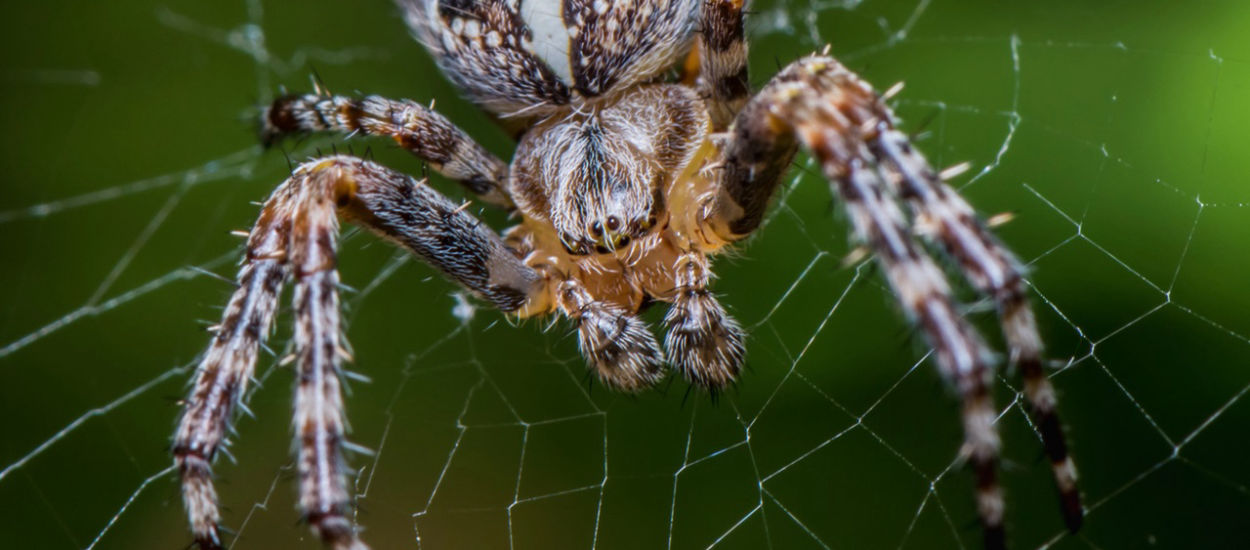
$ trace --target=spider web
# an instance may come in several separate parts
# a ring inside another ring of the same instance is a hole
[[[1250,13],[1238,3],[1029,6],[943,0],[759,1],[751,25],[755,78],[832,40],[834,54],[881,88],[906,81],[895,107],[937,167],[970,160],[974,169],[957,184],[981,212],[1015,214],[998,232],[1033,270],[1031,282],[1086,500],[1088,521],[1080,536],[1064,534],[1038,439],[1009,374],[997,385],[1010,533],[1015,547],[1217,547],[1249,540],[1250,448],[1243,438],[1250,421],[1250,249],[1250,191],[1240,184],[1250,73],[1244,32]],[[847,229],[821,180],[802,159],[760,234],[719,265],[716,289],[750,333],[749,367],[737,389],[715,405],[678,382],[639,397],[616,396],[588,382],[567,325],[530,322],[513,328],[496,312],[478,308],[430,270],[365,236],[348,233],[342,247],[348,332],[367,383],[352,382],[348,402],[353,441],[373,452],[354,455],[358,515],[374,548],[922,548],[979,547],[970,477],[957,461],[961,434],[957,408],[870,263],[848,265]],[[326,0],[281,6],[251,0],[214,7],[187,1],[77,6],[52,16],[42,5],[13,6],[0,39],[13,55],[0,70],[10,129],[4,153],[9,175],[0,207],[5,262],[0,328],[0,539],[20,548],[175,548],[189,541],[166,446],[184,384],[228,293],[240,247],[226,235],[251,223],[255,206],[286,173],[287,160],[251,145],[249,109],[285,85],[302,90],[314,69],[337,92],[359,91],[428,100],[502,155],[509,140],[440,80],[385,1],[345,9]],[[319,547],[296,518],[289,448],[290,371],[264,359],[229,458],[218,461],[219,490],[238,548]],[[375,146],[379,161],[414,174],[423,167],[400,151]],[[966,294],[969,314],[995,339],[992,307]],[[328,137],[290,146],[292,159],[342,144]],[[280,356],[289,314],[271,342]],[[508,223],[499,213],[485,213],[496,228]]]

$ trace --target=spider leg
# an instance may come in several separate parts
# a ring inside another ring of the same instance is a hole
[[[595,298],[576,279],[568,279],[560,283],[557,291],[556,304],[564,314],[576,323],[579,335],[579,347],[583,356],[596,371],[602,383],[616,390],[633,393],[652,387],[664,377],[663,357],[656,339],[642,320],[622,307]]]
[[[768,200],[799,141],[813,154],[847,211],[857,237],[872,248],[890,286],[908,317],[917,321],[933,349],[939,370],[953,384],[961,399],[965,438],[963,450],[976,476],[978,509],[987,549],[1005,547],[1003,521],[1004,504],[996,473],[1000,441],[994,426],[996,415],[990,390],[994,358],[976,330],[962,318],[944,273],[915,240],[891,186],[899,176],[887,155],[881,155],[879,121],[892,122],[886,108],[868,85],[830,57],[814,56],[800,60],[782,71],[744,107],[724,139],[720,194],[709,225],[726,239],[740,238],[757,228]],[[1022,322],[1018,315],[1009,322]]]
[[[252,378],[258,349],[269,333],[281,288],[289,272],[286,256],[290,227],[271,216],[263,216],[251,232],[247,248],[247,258],[237,277],[238,287],[229,301],[220,326],[198,367],[175,434],[172,450],[181,480],[184,505],[197,546],[205,550],[222,548],[222,543],[218,531],[220,516],[212,480],[211,464],[219,448],[226,443],[225,434],[237,403]]]
[[[507,312],[517,310],[541,290],[542,279],[516,256],[493,231],[423,182],[355,157],[334,156],[302,164],[268,199],[249,240],[247,258],[238,278],[240,285],[226,310],[221,326],[201,364],[175,435],[173,453],[182,478],[184,501],[197,543],[202,549],[220,549],[216,495],[211,479],[211,464],[235,407],[254,369],[257,348],[269,329],[282,283],[288,277],[295,277],[296,342],[299,375],[295,401],[295,413],[301,510],[315,532],[337,550],[364,550],[347,515],[351,508],[341,453],[345,429],[339,379],[341,358],[346,354],[340,340],[335,243],[340,215],[404,246],[484,300]]]
[[[744,36],[743,11],[745,0],[703,0],[701,34],[698,42],[700,62],[699,76],[697,86],[701,96],[706,99],[715,130],[720,131],[727,127],[748,99],[750,94],[747,60],[747,43]]]
[[[1065,522],[1071,532],[1076,532],[1081,526],[1083,515],[1075,465],[1069,454],[1058,415],[1056,393],[1042,367],[1042,344],[1035,318],[1027,297],[1022,269],[1014,256],[990,233],[967,202],[944,182],[929,166],[923,155],[911,147],[905,135],[892,126],[892,115],[878,103],[876,138],[870,145],[876,157],[883,159],[898,177],[892,178],[900,196],[906,197],[925,237],[938,240],[949,255],[957,260],[966,279],[984,295],[991,297],[996,305],[1012,363],[1019,366],[1024,382],[1024,395],[1040,432],[1052,469]]]
[[[340,360],[346,355],[340,342],[340,324],[336,246],[338,230],[334,196],[326,191],[336,178],[298,172],[295,179],[287,197],[293,229],[289,255],[295,280],[294,305],[296,320],[294,337],[297,361],[297,379],[294,404],[294,425],[299,485],[298,505],[304,518],[323,541],[336,550],[366,550],[349,516],[352,506],[347,480],[348,467],[342,455],[342,446],[345,440],[345,418],[340,385]]]
[[[458,182],[487,202],[508,208],[513,206],[506,189],[507,165],[480,145],[446,118],[429,108],[407,100],[400,101],[372,95],[361,98],[315,94],[296,94],[279,97],[266,110],[261,120],[262,141],[268,145],[290,134],[329,131],[390,137],[403,148],[429,162],[440,174]]]
[[[678,257],[675,268],[676,294],[664,320],[668,328],[665,341],[668,362],[691,383],[707,390],[713,397],[735,380],[741,369],[745,352],[743,332],[736,320],[728,314],[707,288],[710,272],[706,255],[691,252]]]

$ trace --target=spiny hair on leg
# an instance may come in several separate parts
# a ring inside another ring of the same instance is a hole
[[[733,384],[740,372],[745,354],[743,332],[737,321],[727,314],[721,304],[706,290],[690,291],[679,297],[670,308],[664,322],[669,328],[665,340],[668,362],[691,383],[710,392],[714,395]]]
[[[707,289],[710,271],[706,257],[697,253],[689,253],[679,258],[675,266],[675,279],[677,293],[664,321],[668,329],[665,340],[665,346],[668,362],[692,384],[705,390],[714,396],[734,382],[739,374],[745,353],[743,332],[736,320],[727,313],[723,307]]]
[[[596,300],[577,283],[571,280],[562,283],[560,291],[560,307],[577,325],[581,353],[605,385],[623,392],[637,392],[651,387],[664,378],[663,357],[656,339],[642,320],[619,306]]]

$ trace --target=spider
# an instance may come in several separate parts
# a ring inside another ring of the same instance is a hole
[[[999,444],[990,392],[995,356],[961,313],[942,268],[926,252],[926,243],[950,256],[968,283],[996,305],[1011,363],[1022,373],[1025,397],[1050,459],[1066,525],[1075,532],[1084,513],[1056,411],[1056,394],[1042,370],[1041,343],[1020,265],[947,181],[959,169],[936,173],[900,130],[886,102],[899,88],[880,94],[825,52],[799,59],[783,69],[752,96],[748,79],[743,0],[397,0],[403,18],[452,83],[518,137],[510,164],[492,155],[442,115],[412,101],[334,96],[324,91],[275,99],[260,118],[266,144],[292,134],[331,131],[390,138],[483,201],[512,211],[520,223],[499,234],[421,180],[354,156],[334,155],[303,162],[269,197],[249,235],[236,289],[195,374],[171,447],[192,532],[199,548],[221,548],[220,517],[210,469],[272,324],[282,286],[294,281],[295,441],[300,510],[313,531],[332,549],[367,549],[354,525],[344,457],[345,421],[340,383],[342,361],[351,360],[340,327],[336,242],[340,218],[361,225],[415,254],[484,301],[520,319],[561,313],[576,325],[581,353],[604,385],[625,392],[642,392],[674,371],[712,395],[735,382],[744,360],[744,332],[709,290],[710,257],[754,233],[800,146],[813,155],[847,213],[856,239],[873,254],[904,313],[916,323],[934,351],[935,363],[961,400],[965,439],[961,452],[975,474],[977,507],[986,548],[1004,548],[1004,501],[996,478]],[[636,314],[652,302],[668,302],[663,346]]]

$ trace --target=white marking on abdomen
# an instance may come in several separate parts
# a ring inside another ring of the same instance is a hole
[[[572,68],[569,53],[570,48],[569,31],[563,19],[564,0],[522,0],[520,9],[521,17],[532,32],[533,40],[525,44],[528,50],[545,63],[566,85],[573,86]]]

